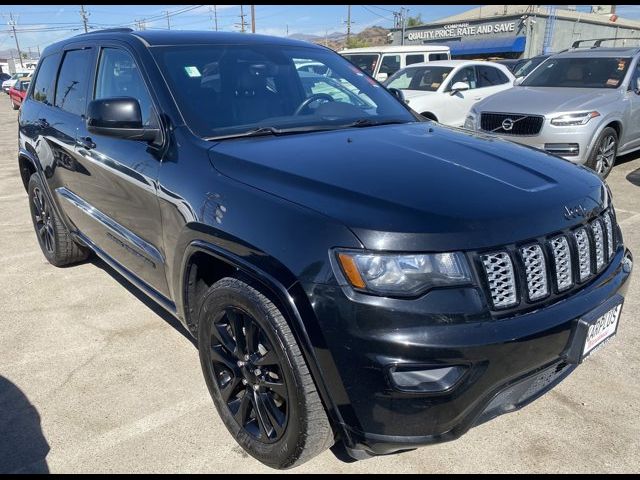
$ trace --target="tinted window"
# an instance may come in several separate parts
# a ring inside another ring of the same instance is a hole
[[[617,88],[621,85],[631,62],[630,58],[587,57],[567,58],[552,58],[546,60],[543,64],[528,75],[521,85],[526,86],[553,87],[578,88]]]
[[[390,76],[396,72],[400,69],[400,55],[384,55],[382,59],[379,71],[379,73],[386,73]]]
[[[450,59],[449,58],[449,55],[445,53],[431,53],[433,54],[429,54],[429,61],[446,60]]]
[[[473,89],[478,88],[477,83],[475,69],[474,67],[464,67],[455,74],[448,85],[447,90],[451,90],[454,84],[460,82],[466,83],[469,85],[469,89]]]
[[[88,77],[91,71],[92,50],[87,49],[82,50],[72,50],[65,53],[56,86],[55,106],[74,114],[81,115],[85,113],[88,85]]]
[[[32,95],[33,99],[52,106],[53,100],[53,84],[58,65],[59,55],[56,54],[48,56],[42,59],[36,78]]]
[[[302,128],[306,130],[342,128],[356,121],[363,120],[370,124],[391,121],[408,122],[416,121],[405,108],[388,92],[359,69],[335,53],[318,47],[286,47],[270,44],[249,44],[245,45],[199,45],[158,47],[151,49],[186,122],[195,133],[206,138],[238,135],[258,128],[271,127],[284,130]],[[310,73],[297,71],[301,59],[326,66],[331,72],[330,79]],[[322,93],[327,95],[312,96]]]
[[[118,97],[131,97],[137,99],[140,104],[144,125],[149,125],[154,120],[152,101],[136,63],[129,53],[121,49],[105,48],[101,53],[96,82],[94,99]]]
[[[478,88],[500,85],[508,82],[508,78],[499,70],[496,68],[488,66],[477,66],[478,76]]]
[[[640,62],[638,62],[635,69],[629,85],[629,90],[634,90],[632,91],[640,92]]]
[[[372,76],[379,58],[379,54],[343,54],[344,57],[366,73]]]
[[[422,54],[412,54],[406,56],[406,66],[417,63],[421,63],[424,62],[424,55]]]

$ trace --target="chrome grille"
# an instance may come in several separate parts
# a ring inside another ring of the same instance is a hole
[[[489,294],[494,309],[509,309],[521,306],[524,302],[533,303],[568,292],[594,277],[605,268],[612,259],[615,252],[616,233],[615,217],[608,211],[586,224],[546,239],[541,238],[518,247],[506,246],[489,253],[480,253],[478,256],[488,284]],[[522,279],[520,289],[515,279]]]
[[[579,228],[574,234],[576,242],[578,254],[579,276],[580,281],[586,280],[589,276],[591,272],[591,251],[587,232],[585,228]]]
[[[554,259],[556,279],[558,290],[562,291],[566,290],[572,286],[573,280],[571,258],[568,241],[565,236],[561,236],[551,239],[551,245]]]
[[[607,212],[603,217],[606,229],[607,245],[607,258],[610,259],[614,252],[613,229],[612,225],[611,214]]]
[[[592,222],[591,227],[593,234],[595,249],[596,272],[598,271],[604,266],[605,262],[605,256],[604,237],[602,224],[598,218]]]
[[[487,132],[505,135],[528,136],[532,136],[537,135],[540,131],[544,122],[544,116],[520,114],[515,113],[511,114],[490,112],[482,112],[480,118],[480,125],[482,130]]]
[[[527,283],[528,296],[530,300],[537,300],[546,296],[549,292],[544,254],[540,245],[536,244],[521,248],[520,250],[525,268]]]
[[[497,252],[481,256],[487,278],[493,304],[495,308],[504,308],[517,304],[514,269],[509,255],[505,252]]]

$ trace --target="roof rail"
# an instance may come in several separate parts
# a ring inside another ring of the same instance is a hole
[[[602,42],[606,41],[627,40],[640,40],[640,37],[618,37],[616,38],[611,38],[591,39],[587,39],[574,41],[571,48],[578,48],[582,42],[595,42],[590,48],[599,48]]]
[[[134,31],[133,29],[129,28],[110,28],[108,29],[104,29],[96,30],[79,34],[80,35],[87,35],[101,33],[129,33]]]

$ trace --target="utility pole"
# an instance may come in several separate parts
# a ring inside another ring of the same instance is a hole
[[[88,12],[84,10],[84,5],[81,5],[81,7],[80,14],[83,22],[84,28],[84,32],[87,33],[88,31]]]
[[[217,11],[216,5],[213,5],[213,8],[209,7],[210,9],[210,13],[211,11],[213,12],[213,16],[214,22],[215,31],[218,31]]]
[[[18,39],[15,27],[16,23],[16,21],[13,17],[13,13],[10,13],[10,17],[9,24],[11,26],[17,49],[21,67],[22,68],[24,69],[24,66],[22,58],[22,54],[19,46]]]
[[[165,11],[164,13],[166,14],[167,26],[169,30],[171,29],[170,22],[169,11]]]
[[[245,20],[246,14],[244,14],[243,9],[243,5],[240,5],[240,15],[239,15],[241,20],[239,25],[242,33],[245,33],[246,29],[245,28]]]
[[[255,5],[251,5],[251,23],[252,33],[255,33]]]
[[[404,47],[405,41],[405,37],[406,19],[406,15],[404,7],[401,7],[401,26],[402,30],[401,39],[401,45],[403,45]],[[406,8],[406,12],[410,11]]]
[[[287,25],[286,23],[286,37],[290,36],[289,35],[288,23]]]
[[[42,57],[41,56],[40,50],[40,46],[38,44],[37,48],[38,52],[38,58]]]
[[[348,43],[350,38],[351,32],[351,5],[348,5],[348,9],[347,26],[347,41]]]

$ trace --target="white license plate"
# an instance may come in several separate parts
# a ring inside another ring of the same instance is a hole
[[[615,334],[617,329],[618,321],[622,308],[622,304],[618,304],[613,308],[600,317],[593,323],[589,327],[582,354],[583,358],[597,347]]]

